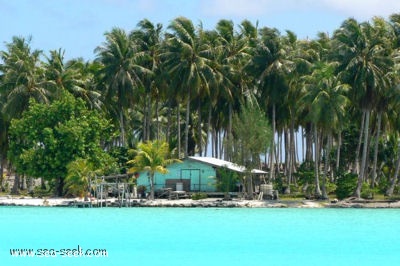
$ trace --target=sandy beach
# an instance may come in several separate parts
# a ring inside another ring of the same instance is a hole
[[[209,198],[200,200],[184,199],[173,200],[163,199],[150,200],[138,199],[132,199],[126,203],[121,204],[116,198],[109,198],[107,201],[107,207],[124,207],[128,206],[133,207],[222,207],[231,208],[235,207],[242,208],[400,208],[400,201],[383,201],[360,200],[351,199],[340,201],[325,201],[303,200],[243,200],[239,199],[225,200],[217,198]],[[25,206],[48,207],[96,207],[101,205],[100,200],[92,199],[85,201],[81,198],[36,198],[28,197],[2,196],[0,199],[0,206]]]

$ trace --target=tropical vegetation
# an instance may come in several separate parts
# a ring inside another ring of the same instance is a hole
[[[150,184],[150,199],[154,199],[154,177],[156,172],[163,174],[165,174],[168,172],[167,165],[176,162],[181,162],[177,159],[172,159],[171,156],[168,143],[155,140],[157,141],[149,141],[144,143],[142,142],[138,144],[138,149],[130,151],[135,155],[133,159],[128,161],[127,163],[133,166],[129,170],[129,172],[134,173],[142,171],[147,171]]]
[[[86,178],[94,171],[125,173],[128,168],[147,169],[152,173],[166,162],[148,162],[147,148],[168,146],[172,153],[163,159],[177,158],[181,159],[192,155],[211,156],[267,170],[269,180],[283,193],[291,194],[298,193],[318,198],[327,198],[336,189],[340,197],[372,197],[377,193],[393,196],[399,193],[398,181],[400,168],[400,86],[399,64],[400,32],[400,14],[393,14],[387,19],[375,17],[369,21],[345,20],[333,34],[318,33],[316,39],[299,39],[293,31],[281,32],[274,28],[261,27],[246,20],[235,26],[232,21],[221,19],[213,29],[206,29],[184,17],[178,17],[165,26],[144,19],[131,31],[116,27],[106,32],[104,42],[94,48],[95,60],[72,59],[66,60],[62,49],[47,52],[31,49],[31,38],[15,37],[7,43],[4,51],[0,51],[0,166],[1,187],[4,188],[4,171],[15,173],[14,193],[23,188],[28,180],[40,178],[53,184],[59,195],[75,191],[74,182],[87,186]],[[137,150],[136,158],[130,158],[129,150]],[[69,188],[62,188],[65,180]]]

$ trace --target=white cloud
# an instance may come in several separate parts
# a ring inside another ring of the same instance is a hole
[[[232,16],[247,17],[264,15],[278,12],[291,11],[310,11],[335,13],[345,17],[354,17],[361,20],[365,20],[375,16],[381,16],[386,17],[392,14],[400,11],[400,0],[279,0],[204,0],[200,2],[203,13],[207,15],[222,17],[227,16]]]
[[[140,11],[141,10],[143,12],[149,12],[154,10],[155,8],[156,10],[157,4],[152,0],[138,0],[136,4]]]
[[[263,0],[205,0],[200,3],[203,12],[208,15],[224,17],[225,16],[254,16],[261,15],[266,13],[270,10],[275,9],[282,4],[276,3],[279,1]],[[292,2],[292,0],[289,1]]]
[[[398,0],[344,0],[322,0],[322,1],[326,7],[334,9],[348,16],[353,16],[358,19],[366,20],[374,16],[381,16],[386,17],[394,13],[400,12],[400,1]]]

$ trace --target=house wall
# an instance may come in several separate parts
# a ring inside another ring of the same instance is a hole
[[[180,163],[175,163],[168,166],[167,165],[168,173],[166,174],[155,173],[155,190],[162,189],[166,187],[167,180],[175,179],[174,184],[181,179],[185,179],[185,186],[189,181],[190,185],[190,191],[197,191],[212,192],[216,191],[216,170],[211,166],[207,164],[188,159]],[[149,187],[149,180],[146,172],[141,172],[138,181],[138,185],[143,185]],[[176,190],[176,187],[172,187],[173,190]]]

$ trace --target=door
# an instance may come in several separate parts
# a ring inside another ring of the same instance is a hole
[[[201,191],[201,182],[200,169],[181,169],[181,174],[180,178],[183,179],[187,179],[191,180],[191,191]]]

